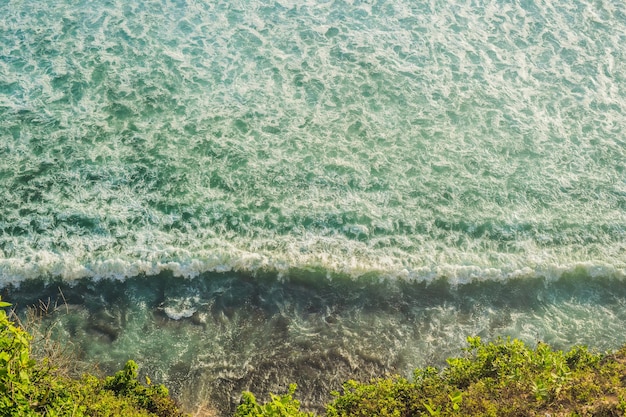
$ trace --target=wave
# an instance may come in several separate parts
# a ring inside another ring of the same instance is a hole
[[[617,258],[613,261],[607,260],[594,260],[558,262],[555,253],[546,253],[523,256],[499,254],[501,260],[500,264],[466,264],[443,262],[436,264],[418,264],[415,256],[397,257],[390,256],[378,257],[341,256],[330,253],[297,253],[265,254],[233,249],[226,251],[216,251],[182,257],[166,256],[185,251],[171,249],[142,258],[133,259],[120,257],[104,259],[79,258],[45,251],[38,252],[26,258],[10,258],[0,259],[0,287],[9,285],[16,286],[27,280],[54,281],[59,279],[69,283],[82,279],[99,280],[103,279],[120,280],[138,276],[153,276],[166,273],[183,278],[194,278],[206,273],[237,272],[255,277],[271,275],[280,280],[288,280],[301,277],[312,280],[361,280],[367,278],[382,280],[401,280],[426,283],[444,279],[452,285],[462,285],[483,281],[503,281],[539,278],[554,280],[573,275],[594,278],[600,277],[622,280],[626,278],[626,264]],[[452,258],[467,254],[456,253]]]

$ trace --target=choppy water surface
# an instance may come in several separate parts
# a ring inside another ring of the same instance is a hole
[[[72,311],[59,316],[61,331],[74,338],[88,357],[118,365],[126,354],[138,358],[190,400],[237,397],[239,388],[277,389],[290,378],[330,387],[348,376],[407,370],[443,353],[457,353],[467,334],[516,335],[528,341],[547,339],[562,346],[584,341],[603,349],[622,343],[614,338],[626,324],[622,311],[626,258],[626,68],[626,5],[619,1],[259,1],[8,1],[0,2],[0,228],[0,283],[6,294],[24,302],[62,290],[72,298]],[[260,371],[258,358],[277,358]]]

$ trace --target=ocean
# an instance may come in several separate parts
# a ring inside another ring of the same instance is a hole
[[[410,373],[415,366],[444,365],[446,356],[461,354],[467,336],[519,338],[531,344],[541,340],[561,349],[584,343],[597,350],[616,349],[626,340],[626,125],[626,4],[616,0],[394,0],[216,0],[4,1],[0,1],[0,282],[2,298],[23,308],[51,300],[45,321],[59,340],[72,343],[82,360],[112,372],[132,357],[155,382],[164,382],[188,409],[212,408],[224,416],[233,411],[244,388],[262,395],[284,391],[291,381],[300,384],[296,395],[309,409],[318,409],[346,379]]]

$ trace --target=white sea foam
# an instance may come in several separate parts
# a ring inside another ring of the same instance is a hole
[[[48,253],[36,254],[27,261],[19,259],[0,259],[0,273],[2,285],[17,284],[24,280],[61,278],[68,281],[84,278],[101,279],[122,279],[142,275],[152,276],[167,271],[178,277],[193,278],[205,273],[234,271],[245,274],[272,273],[288,278],[289,274],[296,271],[310,271],[313,277],[321,274],[329,277],[343,277],[347,279],[358,279],[363,276],[377,275],[384,279],[430,282],[445,278],[453,285],[461,285],[484,281],[505,281],[513,279],[526,279],[541,278],[555,280],[569,274],[583,275],[592,278],[610,278],[622,280],[626,277],[625,263],[593,261],[570,263],[555,263],[535,258],[512,258],[499,267],[477,265],[476,259],[472,264],[447,263],[441,256],[426,267],[427,259],[414,257],[398,258],[389,256],[382,259],[361,259],[355,256],[328,253],[316,254],[296,252],[266,255],[241,251],[219,253],[216,249],[198,258],[182,258],[176,254],[178,261],[129,259],[112,259],[82,263],[78,259]],[[459,260],[463,254],[455,253],[452,259]]]
[[[0,284],[38,278],[119,278],[167,271],[189,278],[208,271],[274,271],[284,276],[295,269],[313,270],[357,278],[366,275],[422,280],[446,278],[456,283],[544,276],[553,278],[582,269],[591,276],[623,277],[626,260],[625,146],[620,132],[626,130],[625,72],[617,63],[624,61],[625,5],[615,2],[595,3],[587,1],[503,5],[493,1],[464,4],[400,2],[335,8],[324,2],[266,4],[253,1],[245,7],[226,1],[207,4],[112,2],[96,7],[89,3],[39,2],[32,6],[13,1],[0,5],[0,104]]]

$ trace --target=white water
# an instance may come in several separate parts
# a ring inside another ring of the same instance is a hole
[[[0,210],[0,272],[3,283],[46,277],[126,277],[168,270],[185,277],[208,271],[314,268],[357,277],[367,273],[423,279],[445,276],[458,281],[557,274],[583,266],[593,274],[625,276],[625,215],[624,71],[621,66],[626,25],[622,2],[499,3],[495,2],[434,2],[418,5],[408,2],[211,3],[181,2],[39,2],[35,5],[13,0],[2,5],[0,53],[0,169],[2,206]]]

